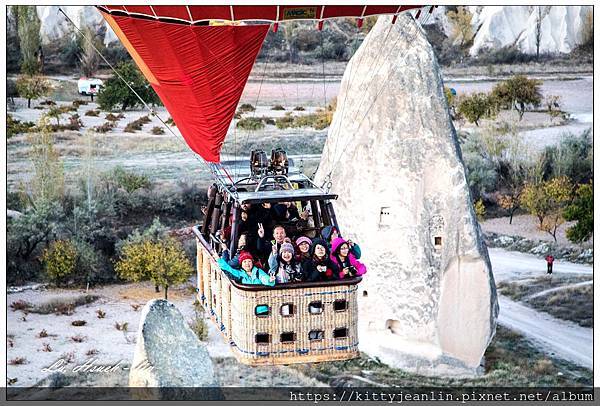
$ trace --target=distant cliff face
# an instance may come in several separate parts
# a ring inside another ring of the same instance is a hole
[[[524,53],[537,54],[539,42],[539,53],[570,53],[575,47],[583,42],[588,18],[588,14],[592,12],[592,6],[470,6],[466,7],[472,15],[471,25],[475,34],[472,47],[469,52],[473,57],[484,50],[494,50],[508,46],[515,46]],[[447,16],[447,7],[439,7],[434,12],[428,23],[437,25],[448,37],[452,37],[453,25]]]
[[[475,55],[484,49],[495,49],[506,46],[514,45],[524,53],[535,54],[538,50],[538,44],[540,53],[570,53],[575,47],[583,42],[585,26],[588,15],[592,10],[592,6],[487,6],[483,7],[469,7],[474,15],[472,22],[473,28],[476,33],[473,45],[470,50],[470,55]]]
[[[61,8],[78,27],[88,26],[94,28],[96,32],[104,36],[104,43],[107,45],[112,42],[117,41],[117,37],[96,8],[92,6],[61,6]],[[37,10],[41,23],[41,29],[42,41],[46,44],[56,40],[68,33],[72,31],[72,27],[63,14],[59,12],[59,6],[37,6]]]
[[[536,54],[538,41],[540,53],[569,53],[581,42],[586,21],[593,6],[469,6],[468,10],[473,14],[472,24],[475,35],[473,45],[470,50],[470,55],[476,55],[485,49],[493,50],[512,45],[526,53]],[[104,43],[107,45],[118,40],[116,36],[94,6],[63,6],[62,8],[76,24],[94,26],[98,33],[104,34]],[[58,6],[38,6],[37,8],[41,23],[42,36],[44,43],[52,42],[70,31],[69,24],[62,14],[58,12]],[[448,20],[445,7],[441,6],[434,11],[432,18],[428,19],[428,24],[436,24],[449,37],[452,31],[452,23]]]

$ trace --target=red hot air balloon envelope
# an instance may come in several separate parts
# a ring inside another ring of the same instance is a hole
[[[419,6],[114,6],[97,6],[104,17],[128,51],[167,109],[190,148],[207,161],[218,163],[220,159],[220,151],[253,65],[272,22],[291,20],[314,20],[321,21],[328,18],[345,17],[363,18],[370,15],[396,14]],[[210,20],[235,21],[253,21],[259,23],[240,25],[209,25]]]

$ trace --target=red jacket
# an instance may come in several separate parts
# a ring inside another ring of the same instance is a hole
[[[552,264],[554,260],[554,257],[551,255],[547,255],[545,259],[546,259],[547,263]]]

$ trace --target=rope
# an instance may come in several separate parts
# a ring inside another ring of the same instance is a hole
[[[386,77],[381,87],[377,93],[356,127],[351,133],[354,133],[359,130],[374,104],[380,95],[386,87],[386,84],[389,77],[396,71],[397,67],[393,67]],[[327,184],[326,192],[329,192],[332,183],[331,180],[331,176],[335,170],[337,164],[350,144],[350,137],[347,137],[345,145],[338,157],[334,161],[329,171],[324,180],[323,187]],[[401,38],[405,39],[409,34],[401,34],[392,47],[392,52]],[[365,90],[357,111],[359,111],[365,96],[367,92]],[[416,27],[411,39],[416,37],[418,30]],[[383,64],[379,66],[377,72],[372,77],[371,81],[373,80]],[[428,14],[425,19],[424,24],[429,20],[431,14]],[[386,57],[389,57],[390,52]],[[330,162],[328,156],[328,163]],[[369,69],[370,70],[372,63]]]
[[[86,36],[83,32],[62,9],[60,6],[58,12],[62,13],[66,19],[75,29],[78,33],[95,51],[117,76],[132,92],[140,101],[152,116],[156,117],[167,130],[187,149],[189,149],[189,147],[181,137],[177,135],[169,125],[159,116],[155,110],[148,105],[145,101],[125,79],[104,56],[96,46],[91,39]],[[218,175],[214,168],[203,158],[194,153],[193,155],[199,162],[203,163],[215,179],[216,181],[221,183],[223,187],[227,187]]]

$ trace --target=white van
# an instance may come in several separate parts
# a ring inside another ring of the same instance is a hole
[[[83,95],[87,95],[98,94],[99,90],[103,85],[103,81],[99,79],[82,77],[78,81],[78,88],[79,94]]]

